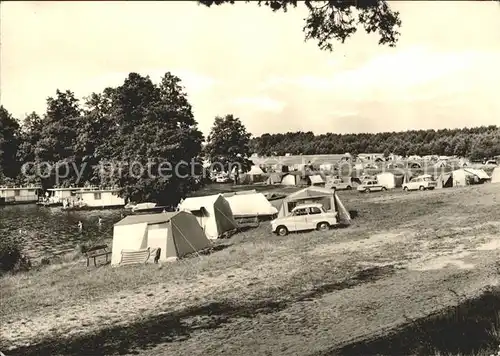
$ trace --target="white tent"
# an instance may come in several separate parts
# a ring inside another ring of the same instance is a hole
[[[238,194],[230,195],[226,194],[225,197],[228,202],[235,217],[244,217],[267,216],[277,214],[277,209],[271,205],[271,204],[262,193],[255,193],[251,194]]]
[[[384,186],[388,189],[394,189],[396,186],[395,175],[392,173],[388,172],[384,172],[384,173],[379,174],[376,176],[377,180],[378,183]]]
[[[481,169],[462,168],[452,172],[453,182],[453,186],[464,186],[469,184],[469,180],[472,180],[477,183],[480,183],[490,179],[489,175],[485,171]]]
[[[296,185],[296,176],[293,174],[288,174],[282,177],[281,185],[294,186]]]
[[[497,167],[493,170],[491,178],[491,183],[500,183],[500,167]]]
[[[226,232],[237,228],[237,224],[235,220],[230,206],[226,199],[221,194],[217,195],[214,195],[198,197],[190,197],[185,199],[179,206],[179,210],[184,211],[188,211],[195,215],[198,222],[209,239],[216,239]]]
[[[325,182],[321,176],[322,175],[312,175],[308,177],[310,182],[310,185],[323,185]]]
[[[210,243],[197,221],[195,216],[187,212],[176,212],[174,213],[164,213],[141,215],[129,215],[114,225],[113,235],[111,265],[118,265],[122,257],[122,252],[131,252],[150,248],[152,252],[147,262],[175,260],[186,255],[209,247]]]
[[[263,170],[258,166],[257,165],[253,165],[249,171],[245,174],[252,175],[260,175],[264,174]]]

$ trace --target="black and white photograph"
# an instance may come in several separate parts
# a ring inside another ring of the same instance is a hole
[[[500,55],[500,0],[438,1],[357,0],[305,1],[280,0],[260,1],[180,1],[1,1],[0,6],[0,356],[81,356],[120,355],[159,356],[362,356],[379,355],[458,356],[500,356]]]

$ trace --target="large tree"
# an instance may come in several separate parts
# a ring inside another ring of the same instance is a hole
[[[201,173],[201,166],[196,164],[201,152],[202,135],[193,116],[192,110],[179,78],[169,73],[165,74],[159,85],[154,85],[149,77],[144,77],[136,73],[130,73],[122,85],[112,91],[108,122],[108,140],[102,144],[102,164],[107,163],[106,169],[101,172],[106,183],[118,185],[123,188],[122,195],[128,200],[137,202],[152,201],[166,205],[174,205],[197,186],[197,173]]]
[[[16,156],[19,144],[19,125],[16,119],[2,106],[0,106],[0,179],[4,176],[9,178],[13,178],[19,173],[19,165]]]
[[[287,11],[290,7],[305,6],[308,10],[309,14],[305,21],[303,29],[306,40],[316,40],[321,50],[333,51],[333,40],[343,42],[356,32],[358,27],[363,27],[367,33],[378,32],[380,44],[395,46],[400,34],[398,30],[401,25],[399,13],[391,10],[385,0],[344,0],[314,1],[276,0],[274,1],[246,1],[247,3],[252,2],[269,7],[273,11]],[[230,0],[202,0],[198,3],[208,6],[226,4],[233,4],[237,2]]]
[[[56,96],[47,98],[47,108],[41,124],[40,140],[36,142],[35,154],[37,163],[44,162],[52,167],[50,178],[46,171],[40,172],[46,178],[42,181],[45,186],[51,186],[55,184],[67,186],[80,183],[78,173],[80,170],[81,160],[76,153],[76,146],[79,129],[81,122],[81,110],[79,102],[74,93],[68,90],[64,91],[56,90]],[[39,165],[40,168],[49,167],[46,165]]]
[[[248,159],[250,154],[250,144],[251,134],[247,132],[245,127],[239,118],[236,118],[232,115],[227,115],[224,117],[216,117],[207,140],[207,144],[205,150],[207,157],[215,170],[230,172],[235,169],[236,184],[237,182],[238,173],[243,173],[249,170],[252,162]]]

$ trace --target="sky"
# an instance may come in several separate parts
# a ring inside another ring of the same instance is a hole
[[[400,13],[402,23],[400,39],[396,48],[378,45],[378,36],[365,34],[362,29],[344,44],[335,44],[333,53],[321,51],[314,41],[305,42],[302,29],[307,11],[303,8],[292,9],[287,13],[274,13],[268,8],[244,3],[208,8],[193,2],[1,2],[0,103],[16,117],[21,119],[33,111],[44,114],[47,97],[55,95],[56,89],[73,91],[81,98],[110,86],[120,86],[130,71],[149,76],[155,83],[168,70],[181,78],[201,130],[207,135],[215,117],[233,114],[241,119],[248,131],[255,135],[296,131],[348,133],[450,128],[500,124],[500,101],[497,94],[500,81],[500,4],[484,1],[393,1],[389,5]]]

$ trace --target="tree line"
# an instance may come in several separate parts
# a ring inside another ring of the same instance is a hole
[[[413,130],[402,132],[387,132],[372,134],[367,133],[351,134],[337,134],[331,133],[316,135],[311,132],[289,132],[282,134],[266,134],[252,139],[250,144],[253,152],[263,156],[291,154],[295,155],[306,154],[339,154],[348,153],[355,155],[362,153],[383,153],[387,156],[392,153],[398,155],[405,156],[418,155],[422,156],[427,155],[454,156],[465,157],[475,160],[481,160],[500,155],[500,127],[492,125],[472,128],[432,130]]]

